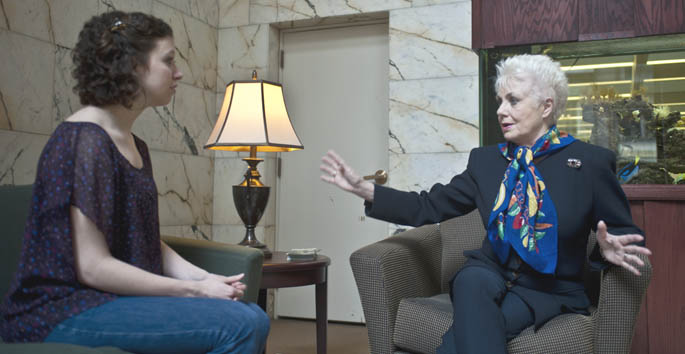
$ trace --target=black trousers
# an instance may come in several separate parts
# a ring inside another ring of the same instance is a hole
[[[437,354],[507,353],[507,341],[515,337],[523,330],[535,322],[534,313],[516,292],[509,291],[516,282],[518,275],[515,271],[499,271],[485,265],[476,265],[468,263],[481,263],[469,261],[457,274],[452,282],[451,293],[454,323],[443,337],[443,343],[437,350]]]

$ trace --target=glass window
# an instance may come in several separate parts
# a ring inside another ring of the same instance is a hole
[[[620,181],[630,183],[645,183],[656,184],[676,182],[682,178],[685,147],[685,50],[666,53],[652,53],[585,58],[565,59],[559,60],[569,79],[569,96],[566,110],[558,122],[558,127],[584,141],[608,148],[617,154]]]
[[[682,41],[685,37],[680,36],[662,36],[651,44],[644,39],[639,39],[593,42],[587,45],[580,43],[498,49],[483,52],[481,58],[484,79],[481,86],[487,89],[482,94],[482,135],[483,145],[502,142],[497,125],[494,100],[493,78],[495,74],[494,65],[501,58],[518,53],[546,53],[559,61],[569,80],[569,94],[567,106],[558,123],[558,128],[584,141],[610,149],[617,154],[617,177],[621,183],[658,184],[685,184],[685,50],[673,50],[683,48]]]

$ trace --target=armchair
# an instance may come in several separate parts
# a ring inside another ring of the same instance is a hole
[[[480,247],[485,234],[480,215],[477,211],[437,224],[412,229],[357,250],[349,258],[359,292],[368,330],[371,353],[434,353],[441,342],[442,336],[452,323],[452,310],[448,282],[465,262],[463,251]],[[611,267],[600,274],[587,271],[585,283],[594,305],[589,316],[574,314],[563,314],[549,321],[534,334],[532,326],[508,343],[509,353],[629,353],[634,327],[651,275],[651,265],[646,257],[641,257],[645,262],[641,277],[636,277],[623,268]],[[596,239],[592,233],[588,245],[588,249],[594,246]]]
[[[244,281],[248,288],[243,299],[253,302],[257,300],[261,279],[262,251],[241,246],[224,244],[209,241],[189,239],[169,236],[164,236],[163,240],[187,260],[211,272],[226,275],[245,273]],[[0,299],[4,297],[9,288],[14,273],[17,267],[22,246],[24,227],[30,208],[32,189],[31,185],[23,186],[0,186],[0,224],[2,228],[0,235],[3,245],[0,249]],[[17,344],[4,343],[0,340],[0,353],[43,353],[47,354],[66,353],[81,353],[85,354],[98,353],[126,353],[118,349],[110,347],[92,348],[56,343],[39,343]]]

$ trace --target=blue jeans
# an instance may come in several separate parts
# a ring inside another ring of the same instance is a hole
[[[44,341],[67,343],[88,346],[114,346],[130,352],[144,353],[263,353],[269,329],[269,319],[262,309],[253,303],[217,299],[201,298],[157,297],[121,297],[110,302],[88,310],[58,324]]]

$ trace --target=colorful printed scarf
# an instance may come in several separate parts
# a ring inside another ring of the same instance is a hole
[[[506,170],[488,222],[487,233],[495,252],[502,263],[506,263],[511,246],[522,259],[534,269],[542,273],[551,274],[555,272],[557,261],[557,213],[540,174],[533,163],[533,159],[549,154],[570,144],[577,139],[565,133],[560,134],[556,126],[552,126],[546,134],[537,140],[531,148],[510,143],[499,144],[500,151],[510,162]]]

